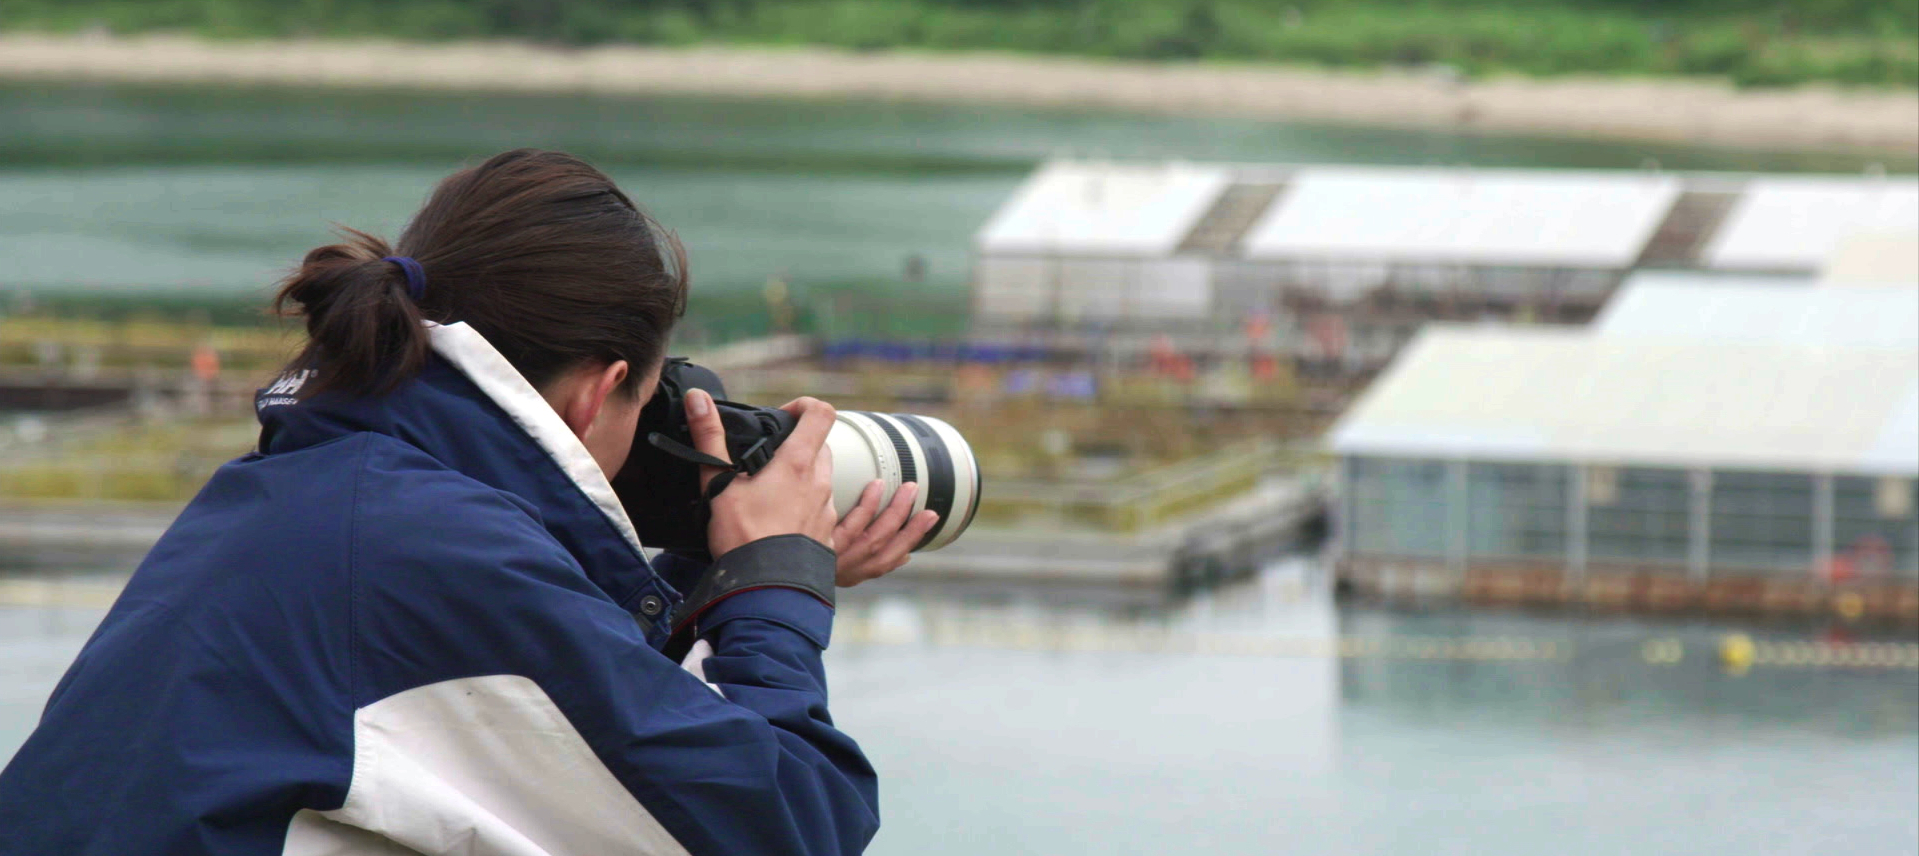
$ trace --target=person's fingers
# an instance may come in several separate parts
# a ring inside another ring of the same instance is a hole
[[[905,525],[887,529],[883,518],[875,520],[858,540],[839,552],[837,583],[842,586],[852,586],[884,576],[908,563],[912,551],[939,520],[938,512],[923,510],[906,521]],[[910,496],[904,506],[910,508]]]
[[[730,461],[725,439],[724,428],[712,398],[706,391],[697,388],[688,391],[685,397],[686,416],[694,447],[698,451],[722,460]],[[721,469],[715,467],[701,466],[701,485],[703,489]]]
[[[884,484],[882,480],[875,479],[866,486],[856,504],[836,526],[836,535],[842,547],[850,547],[879,510],[879,500],[883,494]]]
[[[775,459],[785,459],[792,464],[803,464],[810,461],[824,445],[825,439],[836,419],[836,411],[830,404],[810,397],[802,397],[780,408],[799,417],[799,422],[775,454]]]
[[[911,552],[923,539],[939,519],[938,513],[930,510],[923,510],[914,516],[909,523],[892,536],[877,554],[882,566],[889,571],[905,564]]]
[[[901,528],[907,521],[919,489],[918,482],[909,482],[899,486],[887,507],[865,530],[876,543],[884,543],[887,537]]]
[[[905,529],[912,534],[903,540],[909,545],[909,553],[912,546],[916,546],[939,521],[942,517],[937,511],[925,510],[915,516]]]
[[[908,482],[896,489],[886,508],[869,521],[848,540],[842,544],[847,554],[866,557],[878,552],[892,534],[899,530],[911,513],[913,502],[918,489],[917,483]]]

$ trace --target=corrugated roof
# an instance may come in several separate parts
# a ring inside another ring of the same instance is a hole
[[[1857,348],[1919,348],[1919,288],[1841,289],[1812,287],[1808,278],[1771,278],[1675,272],[1642,272],[1629,278],[1589,327],[1595,335],[1674,339],[1745,344],[1817,345]]]
[[[1337,453],[1402,457],[1545,461],[1919,475],[1919,350],[1639,339],[1561,330],[1436,326],[1428,326],[1338,423],[1329,437]]]
[[[1919,180],[1909,178],[1779,177],[1758,179],[1750,183],[1704,252],[1705,265],[1716,269],[1817,271],[1847,238],[1868,233],[1919,234]]]
[[[991,253],[1065,253],[1135,257],[1170,255],[1231,181],[1228,168],[1180,164],[1142,165],[1055,161],[1042,166],[990,219],[977,238],[980,250]]]
[[[1632,265],[1680,193],[1680,181],[1674,177],[1639,173],[1407,168],[1395,169],[1307,168],[1295,176],[1287,193],[1252,227],[1244,242],[1248,258],[1345,258],[1361,261],[1439,262],[1521,266],[1620,268]]]

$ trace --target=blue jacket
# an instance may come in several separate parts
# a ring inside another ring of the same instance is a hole
[[[532,854],[841,854],[861,851],[878,827],[875,774],[854,742],[831,725],[821,656],[832,625],[832,608],[799,590],[764,589],[731,596],[700,616],[700,641],[683,665],[661,654],[668,613],[702,568],[668,555],[649,563],[599,467],[535,391],[469,326],[432,327],[435,356],[422,376],[383,398],[294,397],[302,377],[285,377],[261,395],[260,449],[221,468],[159,541],[54,692],[38,728],[0,775],[0,855],[456,853]],[[831,562],[830,554],[772,540],[783,562]]]

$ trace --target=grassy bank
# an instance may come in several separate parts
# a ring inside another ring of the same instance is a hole
[[[126,346],[144,350],[139,363],[178,368],[195,342],[212,341],[223,350],[270,355],[265,361],[276,364],[290,354],[303,326],[301,320],[272,317],[263,297],[208,295],[155,295],[133,292],[105,294],[53,293],[35,297],[30,308],[17,304],[0,314],[0,366],[30,364],[34,359],[33,342],[48,341],[103,347]],[[831,337],[920,338],[959,337],[965,329],[969,297],[963,292],[928,293],[922,290],[902,297],[898,281],[879,280],[821,285],[796,284],[779,320],[761,293],[697,289],[677,334],[683,346],[697,347],[768,335],[786,329]],[[144,352],[165,352],[171,356],[157,361]]]
[[[0,4],[0,28],[127,32],[180,31],[215,37],[377,36],[430,40],[516,37],[560,44],[805,44],[857,49],[1000,50],[1132,59],[1293,63],[1333,67],[1444,64],[1468,75],[1533,74],[1717,75],[1751,87],[1817,82],[1910,88],[1919,85],[1919,4],[1878,0],[1321,0],[745,0],[477,0],[11,0]]]

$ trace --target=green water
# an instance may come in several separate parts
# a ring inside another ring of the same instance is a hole
[[[260,301],[275,278],[338,222],[392,236],[442,175],[463,163],[523,144],[571,150],[602,165],[689,244],[700,299],[755,293],[771,276],[784,276],[802,296],[834,288],[888,289],[953,305],[966,282],[969,238],[1036,162],[1053,153],[1209,160],[1635,168],[1651,160],[1668,169],[1858,171],[1873,160],[1865,157],[1341,127],[1273,122],[882,103],[97,86],[75,85],[0,86],[0,293],[29,291],[43,299]],[[926,282],[907,287],[899,275],[909,254],[927,261]],[[1883,164],[1891,170],[1914,169],[1908,159]]]

